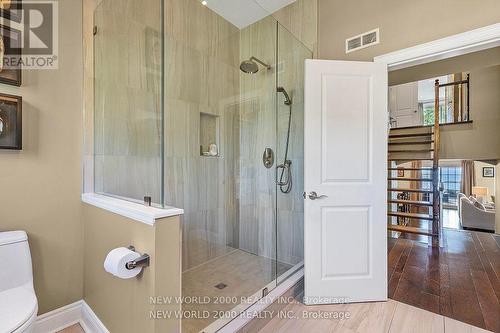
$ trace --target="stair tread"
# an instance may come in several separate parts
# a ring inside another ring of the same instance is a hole
[[[428,220],[432,221],[433,219],[432,215],[417,213],[397,212],[391,212],[391,211],[387,213],[389,214],[387,215],[392,216],[402,217],[411,218]]]
[[[422,206],[433,206],[433,204],[432,202],[424,201],[412,200],[394,199],[389,199],[388,201],[389,203],[406,204]]]
[[[403,134],[389,134],[389,138],[402,138],[415,137],[430,136],[431,136],[435,133],[407,133]]]
[[[393,178],[395,177],[389,177],[388,180],[401,181],[410,181],[427,182],[431,182],[434,180],[431,178],[407,178],[399,177]]]
[[[432,148],[428,148],[430,149],[425,149],[405,150],[389,150],[388,153],[421,153],[428,152],[432,152],[435,150]]]
[[[430,144],[434,143],[434,140],[426,140],[422,141],[408,141],[406,142],[394,141],[387,143],[390,145],[417,145]]]
[[[419,189],[401,188],[388,188],[388,191],[391,192],[409,192],[426,193],[433,193],[433,191],[431,190]]]
[[[388,226],[388,230],[402,232],[418,234],[422,235],[433,236],[438,236],[438,235],[427,229],[414,227],[409,226],[389,225]]]
[[[433,124],[431,125],[414,125],[410,126],[398,127],[390,128],[391,131],[403,130],[412,129],[418,129],[416,128],[423,129],[431,129],[435,126]]]
[[[389,168],[387,169],[392,171],[401,170],[418,171],[420,170],[427,171],[432,171],[433,169],[432,167],[428,167],[414,168],[405,168],[399,167],[401,168]]]
[[[435,160],[432,158],[419,158],[413,157],[415,158],[388,158],[388,161],[409,161],[426,160]]]

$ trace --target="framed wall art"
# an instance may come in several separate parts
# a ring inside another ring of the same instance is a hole
[[[0,0],[0,16],[8,20],[10,20],[19,23],[21,22],[22,16],[21,9],[22,11],[22,1],[20,0]]]
[[[0,24],[0,59],[1,57],[0,66],[0,83],[2,83],[17,86],[21,86],[21,54],[22,36],[19,30]]]
[[[4,94],[0,94],[0,149],[22,150],[22,97],[18,96]]]
[[[483,175],[483,177],[490,178],[494,178],[494,174],[495,168],[493,167],[483,167],[482,171]]]

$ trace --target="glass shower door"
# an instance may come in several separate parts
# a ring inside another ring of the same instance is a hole
[[[94,192],[142,202],[146,196],[151,197],[153,203],[162,204],[162,147],[163,143],[162,72],[163,64],[161,54],[162,32],[161,0],[148,0],[132,2],[125,6],[121,0],[104,0],[95,8],[94,16]]]
[[[305,60],[312,58],[312,52],[286,29],[281,24],[277,23],[277,89],[276,111],[277,143],[277,164],[282,166],[278,169],[277,180],[277,273],[279,282],[298,269],[303,266],[304,252],[304,203],[303,199],[304,169],[304,82]]]
[[[183,312],[197,315],[182,320],[182,332],[215,331],[259,299],[276,285],[276,201],[275,164],[268,169],[263,162],[263,153],[267,147],[276,152],[276,114],[275,109],[276,65],[276,20],[269,15],[247,26],[237,26],[210,8],[211,1],[207,7],[195,0],[166,0],[165,60],[165,204],[185,209],[182,218],[182,296],[186,299],[203,299],[203,304],[185,302],[182,306]],[[243,71],[251,62],[257,66],[258,71]],[[204,311],[208,311],[209,317],[203,318]]]

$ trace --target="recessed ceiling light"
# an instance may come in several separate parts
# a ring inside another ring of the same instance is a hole
[[[207,1],[206,0],[202,0],[201,3],[202,5],[206,6],[207,5]]]

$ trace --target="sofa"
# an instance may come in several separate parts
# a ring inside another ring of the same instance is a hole
[[[460,223],[463,228],[471,228],[491,231],[495,231],[495,210],[489,209],[472,197],[468,198],[463,194],[459,196],[459,213]]]

